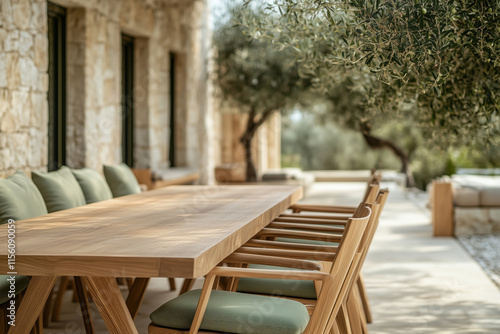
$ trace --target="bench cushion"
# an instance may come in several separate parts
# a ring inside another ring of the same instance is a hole
[[[303,332],[309,321],[308,311],[302,303],[286,299],[215,290],[211,292],[207,308],[200,329],[225,333],[234,333],[238,334],[248,333],[271,334],[298,334]],[[152,313],[150,317],[153,323],[159,326],[183,330],[189,330],[195,313],[201,290],[192,290],[165,303]]]
[[[486,207],[500,207],[500,187],[489,187],[487,188],[482,188],[480,196],[481,206]]]
[[[315,286],[313,281],[299,280],[277,279],[251,278],[240,278],[239,281],[237,291],[242,292],[261,294],[283,296],[300,298],[313,299],[317,298]],[[267,269],[285,269],[282,267],[271,266],[265,265],[259,265],[251,264],[248,268]],[[301,269],[289,268],[285,268],[288,270],[299,270]]]
[[[135,176],[129,167],[126,164],[122,163],[118,165],[110,166],[104,165],[103,167],[104,175],[114,197],[119,197],[134,194],[140,193],[141,189],[139,184]]]
[[[43,197],[49,213],[81,206],[86,204],[85,197],[78,182],[69,168],[63,165],[59,170],[48,173],[41,173],[33,172],[32,175],[33,182],[35,183]]]
[[[4,224],[7,223],[8,219],[21,220],[47,214],[47,210],[43,198],[35,184],[22,172],[19,171],[10,177],[5,179],[0,179],[0,224]]]
[[[477,189],[464,187],[460,188],[454,190],[453,201],[456,206],[465,207],[476,207],[480,206],[480,191]]]
[[[0,275],[0,304],[3,304],[9,300],[8,294],[10,289],[10,282],[6,280],[11,277],[10,276],[4,275]],[[29,280],[26,276],[15,276],[15,285],[16,295],[24,290],[28,285],[30,281]]]
[[[112,199],[113,197],[112,193],[104,177],[95,170],[91,168],[82,168],[84,169],[72,170],[73,174],[77,180],[84,194],[85,198],[87,204]]]

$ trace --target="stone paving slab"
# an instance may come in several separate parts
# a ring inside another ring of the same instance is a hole
[[[374,323],[369,326],[371,334],[385,334],[414,333],[465,334],[500,333],[500,291],[477,264],[454,238],[433,238],[429,215],[421,204],[414,204],[415,195],[405,193],[393,184],[387,184],[391,191],[379,228],[363,271],[373,311]],[[364,183],[315,183],[304,202],[343,205],[356,205],[360,200],[364,191]],[[174,297],[177,293],[168,291],[167,280],[158,278],[152,280],[136,320],[140,334],[146,334],[149,321],[149,314],[162,303]],[[52,323],[45,333],[52,334],[84,333],[83,326],[77,305],[69,301],[71,296],[68,292],[60,323]],[[107,333],[103,322],[94,310],[96,333],[101,334]],[[198,280],[196,286],[201,287],[202,281]],[[177,282],[178,287],[182,282],[179,278]]]

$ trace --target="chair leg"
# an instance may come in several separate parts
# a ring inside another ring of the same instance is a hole
[[[73,290],[72,295],[72,303],[77,303],[79,302],[77,290],[75,285],[74,280],[70,280],[70,284],[69,289],[71,289]]]
[[[366,321],[371,324],[373,320],[371,310],[368,299],[365,285],[364,280],[364,279],[361,273],[359,275],[356,283],[358,287],[360,295],[361,301],[362,306],[365,314]]]
[[[340,334],[352,334],[350,322],[346,304],[344,303],[341,307],[337,316],[336,320],[338,324],[338,327]]]
[[[93,325],[92,319],[89,306],[87,290],[85,285],[81,277],[74,277],[75,283],[75,290],[77,294],[82,314],[82,316],[85,328],[87,334],[94,334],[95,332]]]
[[[362,333],[364,334],[368,334],[368,329],[365,311],[361,300],[361,293],[360,293],[358,285],[357,284],[353,286],[353,292],[356,305],[360,319],[360,324],[362,328]]]
[[[175,291],[176,289],[176,285],[175,278],[168,278],[169,283],[170,287],[170,291]]]
[[[193,287],[195,280],[196,279],[185,279],[181,288],[179,295],[181,295],[189,291]]]
[[[68,287],[69,281],[69,277],[64,276],[60,278],[59,287],[56,294],[52,311],[51,321],[57,322],[60,318],[60,313],[62,305],[64,295]]]
[[[135,278],[133,285],[130,289],[129,294],[126,300],[126,305],[132,318],[135,319],[144,296],[150,281],[150,278]]]
[[[362,334],[361,318],[359,314],[360,310],[357,305],[355,296],[352,291],[348,297],[347,302],[347,308],[349,320],[350,326],[351,324],[351,330],[353,334]]]
[[[330,334],[341,334],[337,320],[336,320],[333,325],[330,331]]]

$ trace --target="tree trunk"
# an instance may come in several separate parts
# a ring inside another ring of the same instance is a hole
[[[393,154],[397,156],[401,163],[401,173],[406,174],[406,187],[415,187],[415,183],[412,172],[410,167],[410,163],[407,154],[398,146],[394,143],[388,140],[376,137],[371,134],[371,125],[365,122],[362,125],[362,129],[361,131],[366,142],[369,147],[373,149],[381,149],[386,148],[390,150]]]
[[[246,170],[246,182],[257,182],[257,174],[255,166],[253,162],[252,149],[252,140],[257,130],[276,109],[276,108],[269,109],[262,113],[258,121],[255,120],[256,116],[256,111],[252,108],[250,112],[248,117],[246,130],[241,137],[240,141],[243,145],[245,150]]]
[[[257,180],[257,174],[255,166],[253,162],[252,149],[252,144],[251,146],[253,136],[251,136],[251,138],[247,140],[246,140],[242,143],[244,147],[245,151],[246,169],[246,182],[256,182]]]

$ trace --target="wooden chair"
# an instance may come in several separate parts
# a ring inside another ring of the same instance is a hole
[[[359,265],[354,272],[355,278],[355,285],[349,289],[350,293],[349,299],[345,301],[343,309],[348,311],[346,316],[338,319],[344,319],[342,328],[348,328],[354,333],[368,332],[367,327],[366,314],[362,300],[366,298],[364,285],[362,281],[360,271],[377,228],[380,215],[385,205],[388,195],[388,190],[381,190],[376,199],[375,204],[365,204],[372,208],[372,215],[360,245],[362,257]],[[335,246],[328,246],[316,247],[312,245],[297,244],[257,239],[249,242],[243,247],[236,251],[233,257],[240,252],[250,254],[290,257],[320,261],[328,261],[329,249]],[[282,235],[306,239],[326,240],[329,236],[324,233],[341,233],[343,229],[321,225],[315,225],[312,220],[309,224],[297,224],[291,223],[279,225],[282,230],[278,231],[267,230],[260,233],[269,236]],[[251,282],[247,281],[244,287],[240,290],[244,292],[267,293],[279,286],[279,282],[266,287],[266,282],[260,282],[256,279]],[[282,295],[294,298],[303,297],[309,298],[314,297],[313,293],[293,291],[284,287]],[[233,291],[237,291],[238,282],[231,282],[229,288]],[[315,250],[313,258],[308,258],[305,252]],[[301,299],[305,304],[314,305],[314,301]],[[252,283],[255,287],[249,288]]]
[[[359,251],[359,245],[371,214],[370,208],[362,208],[359,214],[348,220],[345,230],[341,238],[333,264],[329,272],[306,270],[274,270],[222,267],[217,267],[207,274],[202,290],[195,290],[175,298],[163,305],[151,315],[152,322],[149,327],[149,334],[164,334],[234,332],[254,333],[266,331],[276,333],[273,326],[280,324],[281,333],[291,333],[324,334],[329,333],[334,324],[329,321],[336,318],[341,306],[342,295],[350,284],[348,280],[349,274],[361,258]],[[258,296],[227,291],[211,291],[214,285],[222,277],[251,277],[316,281],[320,286],[316,307],[309,318],[307,307],[298,302],[281,298]],[[313,269],[319,264],[310,261],[262,256],[270,262],[277,261],[283,266]]]
[[[355,207],[351,206],[334,206],[322,205],[300,204],[296,204],[290,207],[293,213],[285,213],[275,220],[277,222],[294,222],[298,223],[304,220],[315,219],[329,219],[344,220],[348,218],[350,213],[354,212]],[[364,282],[365,281],[361,273],[358,279],[361,298],[361,302],[363,306],[365,317],[368,323],[372,323],[373,320]],[[374,198],[370,194],[373,189],[373,187],[380,184],[382,177],[381,172],[374,170],[367,181],[367,187],[364,194],[363,199],[364,202],[373,202]]]

